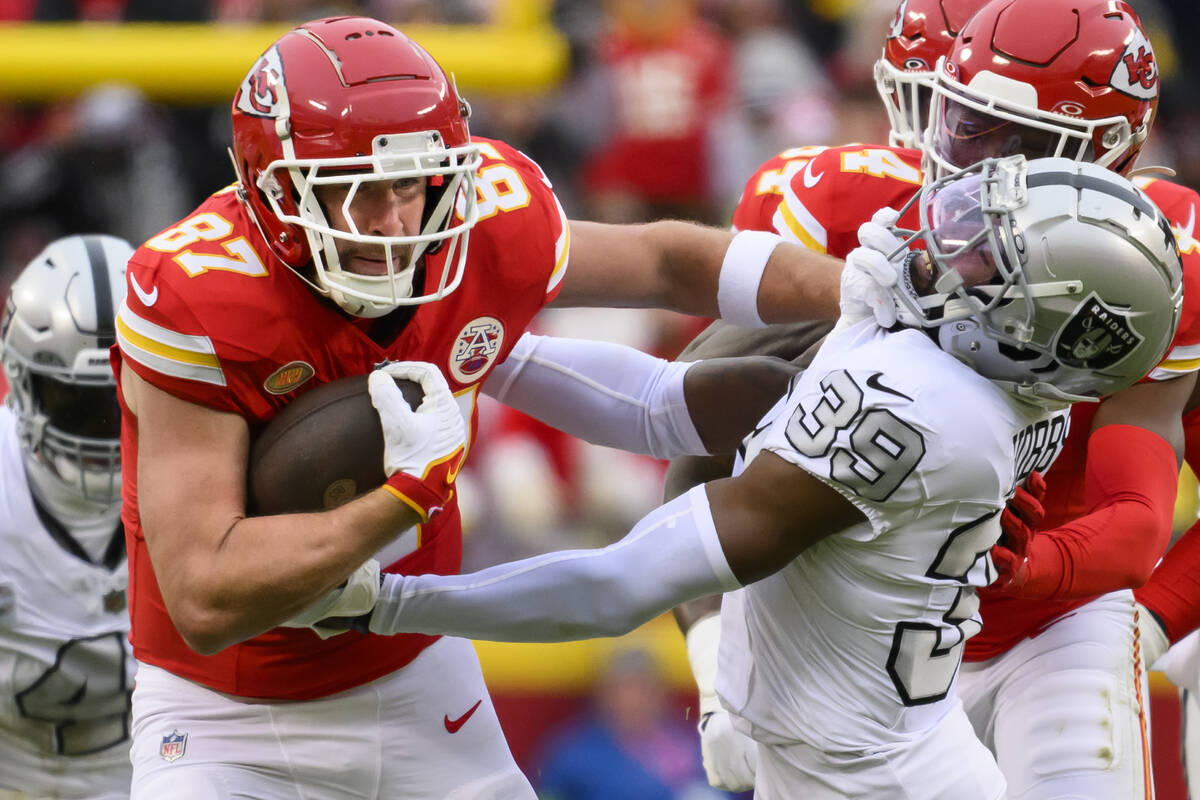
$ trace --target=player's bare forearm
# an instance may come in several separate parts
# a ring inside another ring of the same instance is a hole
[[[700,316],[719,317],[717,298],[722,263],[734,234],[726,230],[679,221],[664,221],[640,225],[617,225],[572,221],[570,264],[554,306],[662,307]],[[773,250],[764,270],[758,294],[758,313],[766,323],[817,319],[837,319],[842,261],[784,242]]]
[[[760,579],[780,569],[809,547],[827,537],[864,521],[865,515],[838,492],[816,477],[772,452],[759,453],[737,477],[708,483],[706,489],[717,534],[730,568],[740,584],[744,585]]]
[[[775,358],[752,356],[753,357],[712,359],[697,364],[688,370],[684,385],[688,411],[701,438],[710,453],[724,454],[733,453],[743,439],[770,408],[783,396],[792,377],[799,372],[799,368],[787,361]],[[728,470],[718,477],[729,476]]]
[[[347,576],[402,531],[420,522],[416,513],[384,489],[378,489],[329,512],[239,519],[214,550],[193,552],[189,568],[179,579],[174,606],[166,601],[174,623],[190,646],[201,653],[212,653],[265,632],[291,618],[346,580]],[[151,558],[157,570],[159,561],[151,547]]]
[[[239,416],[209,409],[178,399],[148,384],[126,368],[121,379],[124,396],[138,418],[138,504],[143,533],[165,605],[181,636],[198,652],[211,653],[258,634],[291,617],[338,584],[393,537],[416,522],[416,512],[382,489],[328,512],[245,519],[246,456],[249,444],[248,426]]]
[[[718,278],[724,254],[732,238],[730,231],[677,221],[664,221],[639,225],[611,225],[571,220],[571,245],[569,266],[554,306],[660,307],[708,317],[719,316],[717,301]]]
[[[1175,451],[1181,464],[1184,452],[1184,436],[1182,416],[1194,401],[1193,395],[1200,395],[1196,373],[1190,373],[1180,377],[1162,381],[1150,381],[1133,385],[1105,399],[1094,417],[1093,430],[1112,424],[1123,424],[1141,427],[1163,438]]]
[[[763,321],[769,323],[787,323],[814,320],[836,321],[839,315],[840,279],[844,262],[840,259],[817,253],[806,248],[785,242],[776,248],[767,264],[758,293],[758,310]]]

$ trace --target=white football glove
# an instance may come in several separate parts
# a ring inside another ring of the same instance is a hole
[[[388,476],[387,487],[398,497],[416,510],[424,520],[445,506],[453,490],[453,484],[465,450],[466,424],[443,375],[434,365],[421,362],[392,362],[377,368],[368,378],[368,387],[372,402],[380,416],[384,442],[384,469]],[[394,382],[395,378],[412,380],[420,385],[424,393],[423,400],[415,411],[410,408],[400,389]]]
[[[355,617],[368,613],[374,608],[380,590],[380,565],[373,557],[351,573],[344,584],[332,590],[303,611],[281,624],[283,627],[312,628],[322,639],[348,632],[344,629],[336,629],[320,626],[320,622],[329,617]]]
[[[693,623],[685,637],[689,661],[698,687],[702,760],[709,784],[715,788],[738,792],[753,789],[757,763],[757,745],[755,741],[734,728],[730,714],[721,705],[715,690],[720,636],[720,614],[713,614]]]
[[[886,227],[896,222],[898,215],[894,209],[884,207],[876,211],[871,221],[861,224],[858,233],[860,246],[847,254],[841,280],[841,293],[840,304],[842,325],[851,325],[873,316],[881,327],[890,327],[897,322],[897,304],[891,289],[897,283],[903,263],[903,251],[896,261],[889,261],[888,255],[902,246],[902,240]]]
[[[1171,646],[1166,632],[1153,614],[1144,606],[1140,603],[1135,603],[1140,643],[1144,666],[1148,671]]]

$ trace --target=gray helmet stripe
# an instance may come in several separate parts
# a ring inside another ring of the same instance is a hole
[[[96,333],[101,347],[108,347],[115,343],[115,333],[114,310],[112,299],[112,289],[109,276],[109,267],[101,239],[94,235],[81,236],[92,272],[93,286],[95,294],[97,326]]]
[[[1166,241],[1174,248],[1174,235],[1166,218],[1145,196],[1124,186],[1109,182],[1097,176],[1068,172],[1043,172],[1029,175],[1027,182],[1028,188],[1056,184],[1066,184],[1078,189],[1090,189],[1120,199],[1156,221]]]
[[[1088,189],[1112,196],[1122,200],[1152,218],[1159,216],[1159,212],[1145,197],[1120,185],[1106,181],[1097,176],[1067,172],[1042,172],[1028,175],[1027,186],[1032,188],[1048,185],[1068,185],[1078,189]]]

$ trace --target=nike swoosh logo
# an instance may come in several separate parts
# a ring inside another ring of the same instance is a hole
[[[158,290],[156,285],[152,287],[152,291],[148,292],[141,288],[132,274],[129,275],[130,283],[135,293],[144,306],[149,307],[153,306],[156,302],[158,298]]]
[[[802,174],[802,182],[806,189],[813,189],[823,177],[824,173],[820,173],[814,176],[812,173],[811,169],[813,161],[811,159],[807,164]]]
[[[465,713],[457,719],[451,720],[448,715],[444,716],[444,725],[447,732],[453,734],[459,731],[466,722],[467,722],[482,703],[482,699],[480,699]]]
[[[905,399],[911,402],[912,398],[901,392],[882,384],[879,379],[883,373],[881,372],[876,372],[867,378],[866,385],[875,390],[891,394]]]

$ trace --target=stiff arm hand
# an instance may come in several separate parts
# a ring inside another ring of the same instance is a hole
[[[841,326],[851,325],[873,316],[880,327],[890,327],[897,322],[897,303],[892,289],[897,285],[906,253],[902,248],[902,240],[888,228],[899,219],[896,210],[885,207],[877,211],[869,222],[864,223],[859,227],[858,235],[861,246],[850,251],[847,255],[841,278],[840,292]]]

